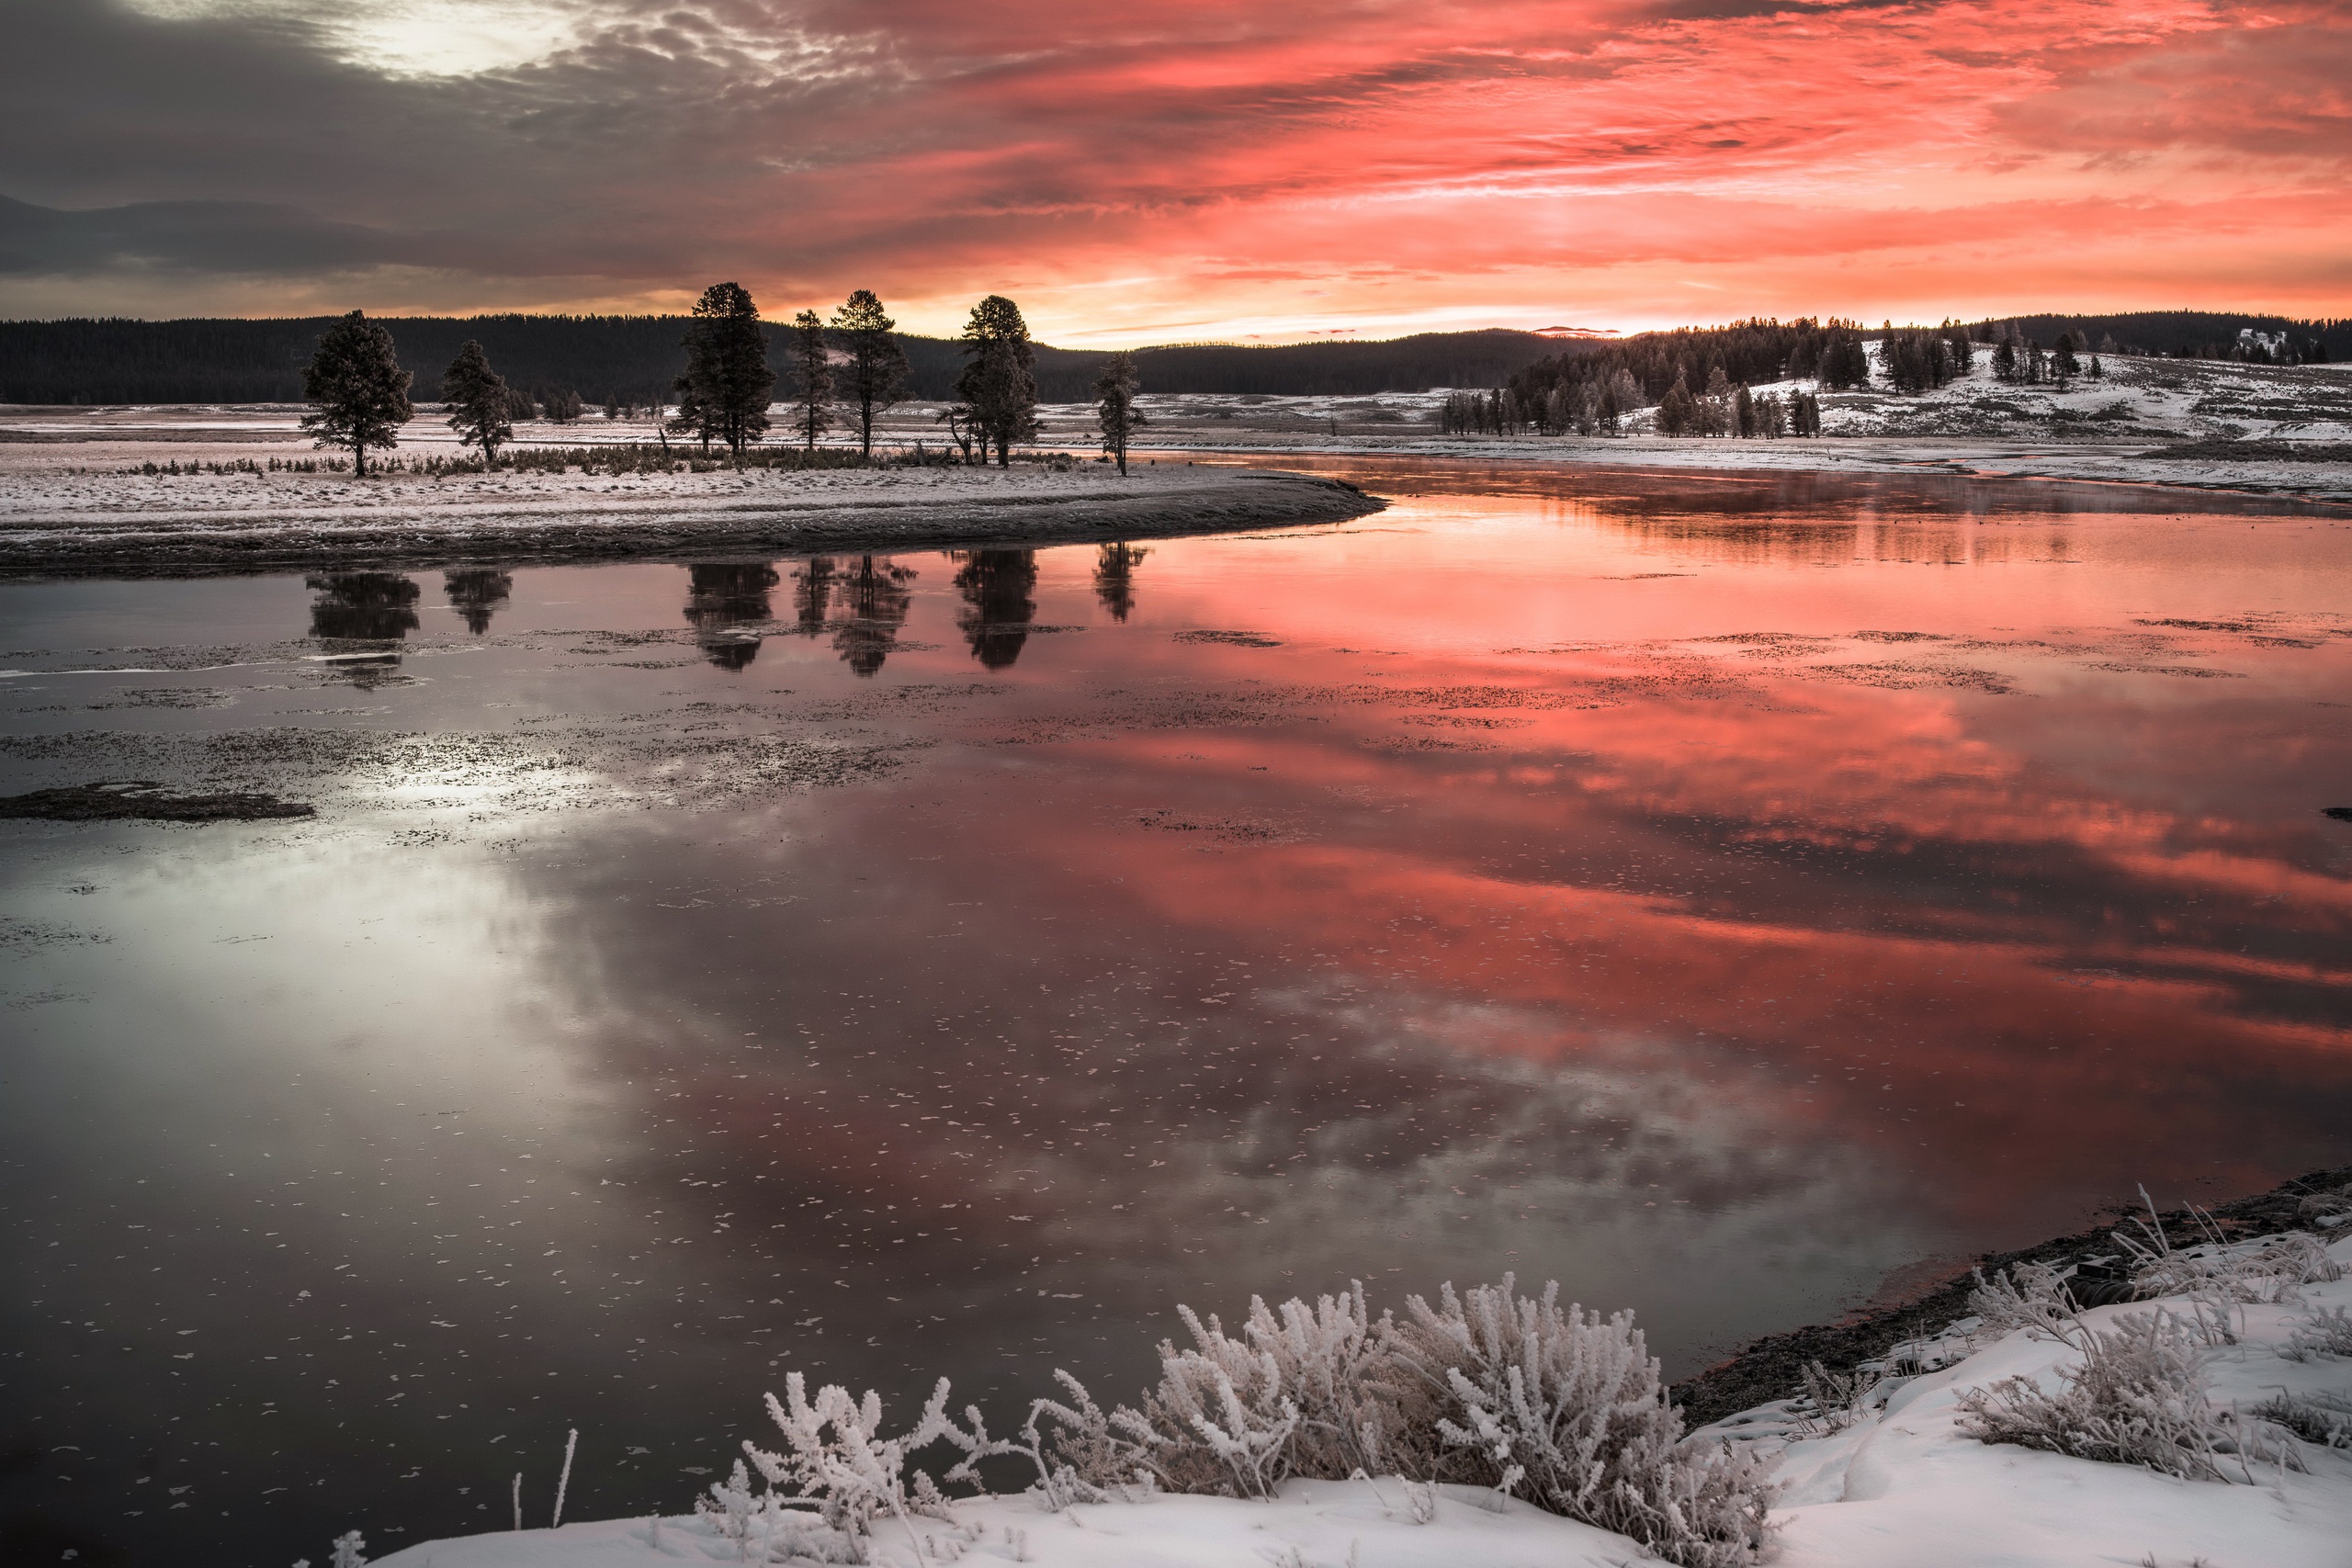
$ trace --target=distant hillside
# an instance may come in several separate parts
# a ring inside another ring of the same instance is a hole
[[[2013,321],[2029,339],[2049,347],[2067,330],[2078,331],[2095,350],[2112,344],[2112,352],[2178,357],[2230,357],[2244,330],[2298,341],[2318,339],[2332,363],[2352,359],[2352,319],[2303,320],[2268,315],[2181,310],[2099,315],[2043,313],[1974,323],[1973,329],[1980,341],[1993,341],[1993,328]]]
[[[266,320],[211,319],[153,321],[113,319],[0,322],[0,403],[72,404],[293,401],[300,397],[300,368],[332,318]],[[1146,389],[1158,392],[1360,395],[1450,386],[1493,386],[1526,364],[1561,353],[1562,343],[1534,333],[1490,331],[1422,334],[1379,342],[1331,342],[1283,346],[1180,345],[1145,349],[1138,355]],[[594,406],[609,395],[641,404],[667,389],[684,366],[684,317],[503,315],[470,318],[380,317],[425,399],[463,341],[477,338],[507,379],[527,389],[573,389]],[[1084,400],[1106,352],[1038,346],[1039,394],[1048,403]],[[955,341],[909,336],[903,340],[913,369],[912,396],[946,399],[962,360]]]

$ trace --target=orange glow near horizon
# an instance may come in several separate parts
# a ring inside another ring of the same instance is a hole
[[[2340,316],[2352,294],[2352,217],[2341,200],[2352,140],[2352,21],[2340,6],[2300,0],[2256,8],[2225,0],[1968,0],[1795,6],[1544,0],[1507,6],[1315,0],[1292,5],[948,6],[931,0],[652,11],[549,5],[546,52],[464,73],[435,54],[402,74],[380,48],[319,66],[356,83],[327,145],[365,124],[446,123],[366,149],[362,180],[239,164],[287,129],[232,144],[235,114],[200,99],[177,111],[191,145],[77,182],[25,156],[0,192],[68,210],[153,200],[270,201],[354,229],[318,243],[345,259],[305,267],[87,266],[0,280],[0,313],[594,309],[676,309],[713,276],[741,277],[774,316],[874,287],[911,331],[952,333],[977,294],[1011,293],[1046,340],[1082,346],[1561,325],[1634,330],[1762,314],[1938,320],[2044,310],[2223,309]],[[224,0],[139,22],[166,34],[259,14]]]

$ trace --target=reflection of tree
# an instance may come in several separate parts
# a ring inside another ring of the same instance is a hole
[[[769,592],[782,581],[778,573],[768,564],[728,564],[690,565],[690,589],[684,617],[696,632],[697,642],[713,665],[739,672],[756,658],[760,644],[758,635],[744,628],[771,619]]]
[[[460,614],[470,633],[477,635],[485,634],[494,611],[508,600],[512,588],[512,574],[492,569],[462,569],[445,571],[445,586],[449,604]]]
[[[308,576],[305,585],[319,596],[312,602],[311,636],[320,639],[377,641],[400,639],[421,624],[415,608],[421,596],[421,587],[403,575],[379,572],[342,572]]]
[[[831,557],[811,558],[794,572],[794,599],[797,634],[812,637],[820,634],[826,626],[828,607],[833,586],[839,573],[838,564]]]
[[[1009,668],[1019,657],[1036,608],[1031,596],[1037,575],[1033,549],[980,549],[953,554],[960,563],[954,582],[967,607],[957,615],[958,625],[967,637],[972,653],[986,669]]]
[[[1117,622],[1125,622],[1134,606],[1133,573],[1136,565],[1151,552],[1122,541],[1099,545],[1093,581],[1098,598]]]
[[[916,570],[866,555],[841,576],[835,601],[845,617],[835,627],[833,645],[840,657],[860,676],[875,675],[896,645],[896,638],[909,614],[911,594],[904,585],[917,576]]]
[[[377,572],[339,572],[307,576],[306,584],[316,595],[311,605],[311,637],[332,643],[396,643],[421,624],[416,607],[423,592],[419,585],[401,574]],[[355,649],[340,649],[345,656],[331,666],[335,675],[366,691],[399,670],[399,654],[387,649],[365,659],[348,657]]]

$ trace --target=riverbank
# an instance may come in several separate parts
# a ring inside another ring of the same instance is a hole
[[[1664,1559],[1702,1568],[1772,1561],[1786,1568],[2068,1568],[2082,1562],[2336,1568],[2352,1530],[2352,1461],[2342,1315],[2352,1303],[2352,1236],[2322,1247],[2258,1228],[2283,1202],[2250,1201],[2212,1216],[2236,1240],[2175,1250],[2164,1316],[2116,1303],[2058,1315],[2054,1327],[2032,1327],[2031,1284],[2009,1324],[1970,1319],[1905,1344],[1900,1368],[1754,1409],[1700,1434],[1700,1450],[1742,1450],[1771,1471],[1759,1551],[1722,1539],[1666,1551]],[[582,1568],[671,1561],[861,1562],[907,1568],[973,1559],[1082,1568],[1148,1568],[1265,1562],[1278,1568],[1444,1568],[1456,1562],[1596,1568],[1657,1559],[1634,1540],[1476,1486],[1416,1484],[1397,1477],[1281,1481],[1264,1499],[1167,1495],[1148,1484],[1050,1498],[1040,1490],[947,1501],[923,1490],[873,1516],[870,1533],[845,1540],[801,1507],[775,1506],[736,1461],[732,1482],[711,1486],[695,1512],[433,1540],[383,1558],[379,1568]],[[2121,1436],[2061,1413],[2092,1381],[2077,1375],[2089,1351],[2136,1357],[2135,1423]],[[896,1497],[902,1451],[891,1443],[856,1455]],[[2018,1416],[2005,1441],[1988,1441],[1987,1411]],[[858,1485],[846,1464],[831,1477],[838,1496]],[[2169,1401],[2152,1422],[2150,1398]]]
[[[485,561],[503,566],[571,560],[846,552],[1095,541],[1341,521],[1379,510],[1385,503],[1340,480],[1277,471],[1162,462],[1119,475],[1105,465],[1023,463],[1008,469],[937,466],[639,474],[531,471],[434,475],[405,470],[363,479],[334,472],[247,471],[154,473],[64,464],[51,446],[40,461],[0,470],[0,573],[13,576],[323,567],[426,567]]]
[[[1909,436],[1844,436],[1770,441],[1657,437],[1475,437],[1346,435],[1323,440],[1271,433],[1260,437],[1228,434],[1181,440],[1156,435],[1154,449],[1161,457],[1216,455],[1272,460],[1286,457],[1427,457],[1582,468],[1871,475],[1937,475],[2048,479],[2221,493],[2263,495],[2352,505],[2352,446],[2242,442],[2153,446],[2143,443],[2044,444]]]
[[[1940,1334],[1969,1314],[1974,1269],[1992,1275],[2022,1263],[2076,1268],[2075,1296],[2088,1306],[2130,1299],[2122,1286],[2113,1224],[2105,1224],[2012,1251],[1983,1255],[1910,1298],[1831,1324],[1809,1325],[1757,1339],[1728,1359],[1673,1386],[1671,1395],[1694,1428],[1799,1391],[1806,1365],[1817,1362],[1832,1372],[1848,1372],[1900,1344]],[[2352,1166],[2308,1173],[2264,1192],[2222,1203],[2206,1212],[2230,1238],[2301,1230],[2341,1236],[2344,1222],[2327,1227],[2305,1200],[2352,1186]],[[2163,1213],[2162,1227],[2174,1245],[2189,1246],[2204,1239],[2198,1216],[2184,1209]]]

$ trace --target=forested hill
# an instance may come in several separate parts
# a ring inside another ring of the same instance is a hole
[[[301,397],[300,369],[331,318],[300,319],[91,320],[0,322],[0,403],[69,404],[293,401]],[[1330,342],[1283,346],[1179,345],[1142,350],[1137,357],[1147,391],[1348,395],[1496,385],[1524,365],[1563,352],[1562,341],[1523,332],[1427,333],[1380,342]],[[470,318],[381,317],[423,400],[434,397],[441,373],[467,339],[477,339],[507,380],[533,392],[574,389],[594,406],[610,397],[640,405],[667,389],[684,365],[683,317],[505,315]],[[1047,402],[1084,401],[1106,353],[1037,346],[1039,396]],[[911,396],[945,399],[962,362],[956,341],[909,336],[902,339],[912,367]],[[770,321],[772,358],[783,365],[782,323]]]
[[[1979,341],[1992,341],[1995,330],[2013,323],[2030,341],[2052,345],[2067,331],[2079,333],[2085,344],[2095,350],[2176,357],[2231,357],[2243,329],[2300,342],[2314,338],[2324,345],[2329,361],[2352,360],[2352,319],[2301,320],[2281,316],[2183,310],[2133,312],[2115,315],[2040,314],[1974,323]]]

